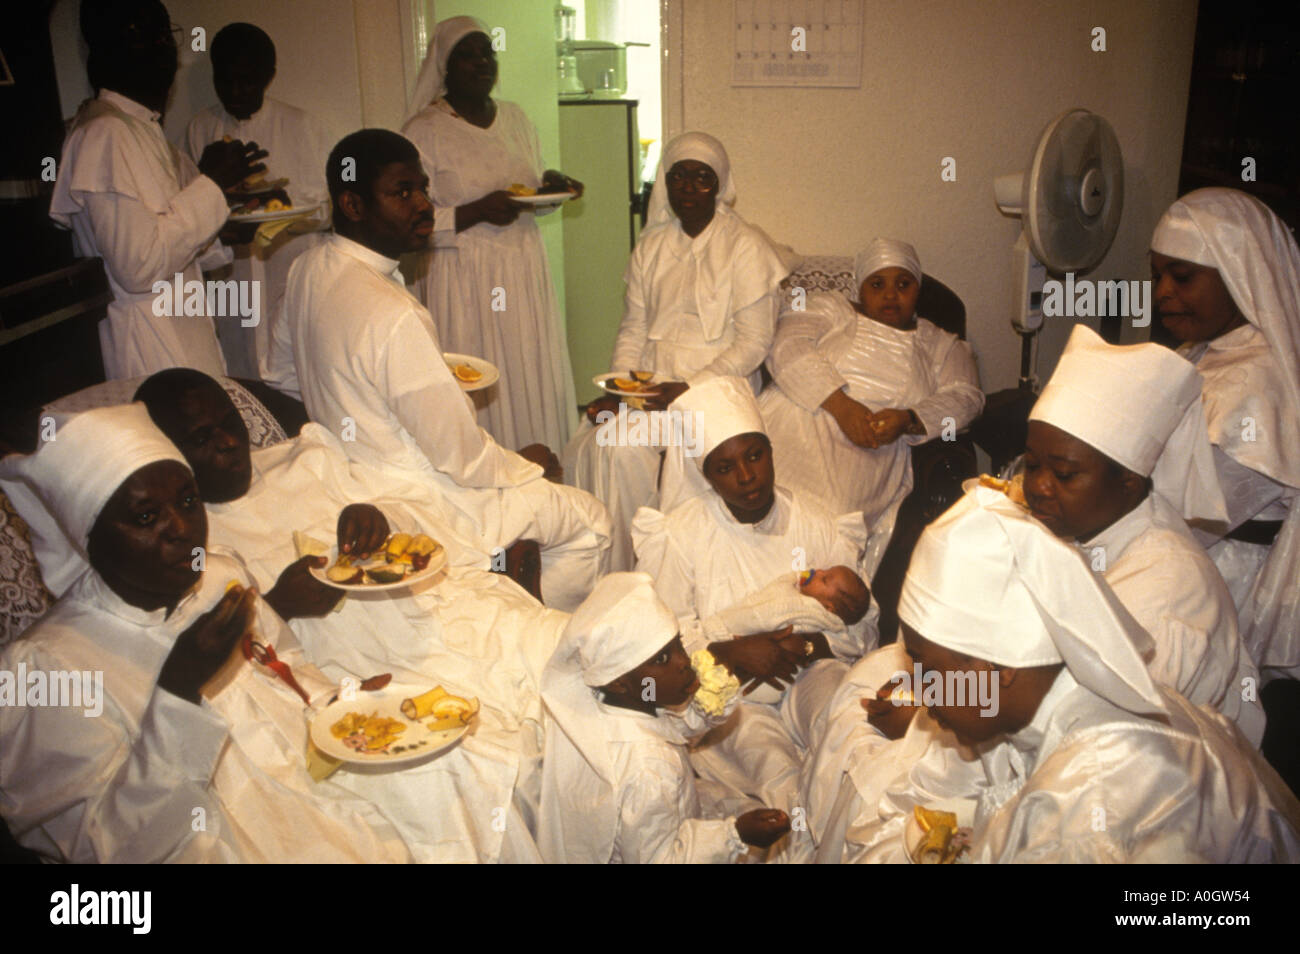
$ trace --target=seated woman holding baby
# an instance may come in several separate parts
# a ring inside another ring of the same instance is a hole
[[[787,488],[817,497],[834,513],[861,510],[872,531],[867,568],[873,572],[892,532],[897,509],[912,487],[911,446],[945,435],[951,439],[982,411],[984,402],[971,349],[963,340],[915,314],[923,275],[915,249],[906,242],[877,238],[857,255],[855,265],[856,302],[836,292],[814,292],[800,311],[792,307],[781,314],[768,364],[775,382],[760,397],[760,407],[771,438],[775,463]]]

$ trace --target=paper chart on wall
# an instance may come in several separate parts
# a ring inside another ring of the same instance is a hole
[[[861,60],[863,21],[863,0],[735,0],[733,86],[834,87],[859,87],[861,83]]]

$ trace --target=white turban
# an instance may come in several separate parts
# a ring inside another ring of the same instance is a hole
[[[1088,565],[1079,550],[1058,539],[1001,492],[976,485],[924,531],[916,547],[900,595],[898,617],[925,639],[951,650],[1008,667],[1034,667],[1063,662],[1077,682],[1121,708],[1140,714],[1157,714],[1166,711],[1142,660],[1154,643]]]
[[[541,693],[547,716],[538,840],[543,857],[550,862],[606,863],[611,859],[618,812],[613,755],[609,742],[637,735],[620,724],[628,717],[600,708],[595,691],[652,658],[678,635],[677,619],[654,592],[651,578],[645,573],[614,573],[603,577],[571,618],[541,678]]]
[[[445,79],[447,62],[456,45],[468,35],[478,32],[488,34],[489,28],[483,21],[471,16],[457,16],[439,22],[430,41],[415,87],[408,102],[407,122],[436,99],[446,93]]]
[[[730,163],[724,147],[715,137],[703,132],[687,132],[679,135],[669,142],[663,150],[654,185],[647,217],[647,228],[671,222],[676,218],[667,199],[666,175],[677,162],[685,160],[699,161],[709,166],[717,176],[719,182],[715,214],[727,214],[736,199],[736,190],[730,171]]]
[[[715,449],[730,438],[747,433],[767,433],[755,398],[747,381],[738,377],[721,376],[707,379],[691,387],[670,406],[670,413],[683,415],[682,433],[694,439],[667,448],[661,481],[660,508],[665,514],[691,498],[713,490],[703,474],[704,459]]]
[[[883,238],[876,238],[856,255],[854,267],[856,292],[870,275],[884,268],[899,267],[904,269],[914,276],[919,285],[923,275],[919,258],[913,246],[901,241]]]
[[[89,566],[86,548],[91,529],[110,496],[137,470],[157,461],[170,460],[189,468],[181,452],[156,427],[142,402],[128,405],[100,408],[73,414],[49,410],[45,416],[53,419],[54,433],[31,454],[9,456],[0,461],[0,486],[31,529],[32,542],[46,587],[58,597]]]
[[[1201,400],[1202,382],[1196,367],[1172,350],[1150,343],[1122,346],[1108,344],[1093,330],[1082,324],[1074,326],[1065,351],[1028,418],[1056,426],[1142,477],[1151,477],[1154,489],[1189,520],[1226,522],[1228,514],[1215,467]]]

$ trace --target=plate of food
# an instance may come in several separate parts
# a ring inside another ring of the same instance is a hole
[[[346,554],[340,555],[336,544],[325,554],[329,562],[326,568],[311,567],[310,572],[319,582],[344,591],[369,592],[404,588],[435,576],[447,563],[446,551],[436,540],[424,534],[400,532],[390,535],[383,547],[363,559]]]
[[[946,799],[924,806],[916,805],[904,829],[904,847],[909,862],[916,864],[941,864],[968,863],[976,803],[973,799]]]
[[[249,223],[262,223],[315,214],[319,206],[291,206],[278,199],[272,199],[264,204],[256,199],[251,199],[246,203],[232,208],[228,221],[236,224]],[[249,205],[255,205],[250,210]]]
[[[663,382],[665,378],[649,371],[630,371],[612,371],[597,375],[592,380],[595,385],[611,395],[630,397],[641,397],[652,396],[658,393],[656,385]]]
[[[479,357],[457,353],[444,353],[443,356],[453,376],[465,392],[485,389],[498,381],[500,376],[499,371],[495,365]]]
[[[268,195],[285,189],[289,182],[289,178],[280,178],[272,180],[265,179],[263,174],[259,174],[254,177],[250,177],[226,192],[228,201],[234,204],[243,202],[256,197]]]
[[[537,207],[541,206],[556,205],[577,197],[577,193],[570,191],[544,192],[533,189],[515,182],[508,190],[513,201],[526,205]]]
[[[331,758],[354,765],[394,764],[424,759],[448,750],[470,729],[479,712],[479,700],[452,695],[440,686],[426,691],[413,687],[391,686],[377,692],[360,692],[350,699],[337,699],[315,713],[310,722],[310,739],[321,753]]]

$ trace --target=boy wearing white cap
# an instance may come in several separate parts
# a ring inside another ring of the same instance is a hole
[[[701,684],[678,638],[676,618],[656,596],[648,575],[618,572],[604,578],[574,614],[542,679],[547,722],[538,841],[546,861],[593,863],[724,863],[737,860],[747,844],[766,848],[789,830],[789,819],[780,811],[757,809],[735,818],[703,819],[685,742],[734,709],[734,694],[720,717],[707,717],[691,703]]]
[[[1239,637],[1235,607],[1221,577],[1184,520],[1223,521],[1225,513],[1202,409],[1200,376],[1187,360],[1159,345],[1110,346],[1088,327],[1075,326],[1063,356],[1030,415],[1023,487],[1030,512],[1059,537],[1074,540],[1134,618],[1155,639],[1154,657],[1147,662],[1152,679],[1177,690],[1193,703],[1211,705],[1235,721],[1252,744],[1258,746],[1264,732],[1264,714],[1259,702],[1259,674]]]
[[[918,694],[936,720],[978,755],[963,772],[955,771],[948,753],[935,747],[890,786],[879,804],[881,823],[902,830],[904,813],[931,800],[927,778],[965,787],[964,796],[975,800],[970,858],[980,862],[1262,862],[1300,859],[1300,803],[1223,716],[1153,684],[1141,657],[1151,640],[1094,574],[1076,549],[1055,538],[1000,492],[977,486],[927,529],[918,544],[902,591],[899,610],[908,651],[924,673]],[[958,689],[973,683],[981,688],[980,704]],[[943,775],[929,762],[942,760]]]

